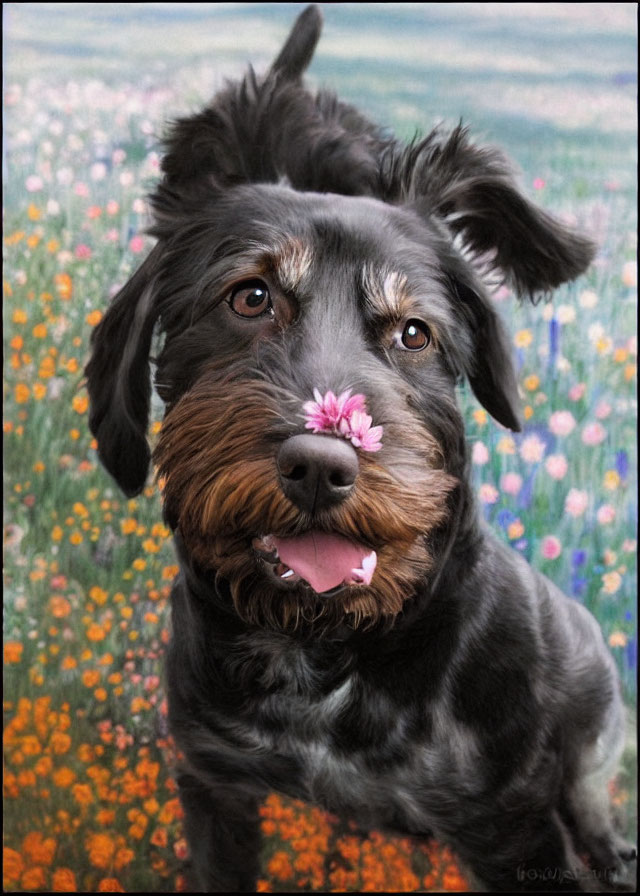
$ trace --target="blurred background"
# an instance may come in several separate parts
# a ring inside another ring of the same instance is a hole
[[[159,138],[171,118],[196,110],[230,77],[269,66],[303,3],[4,4],[4,478],[5,607],[4,611],[5,891],[176,891],[184,888],[185,845],[173,780],[161,671],[168,630],[168,593],[177,568],[154,480],[136,500],[126,500],[99,466],[87,425],[87,398],[82,379],[92,327],[149,248],[145,198],[159,171]],[[481,513],[501,538],[596,614],[618,667],[631,717],[624,769],[611,791],[623,827],[635,839],[636,564],[637,546],[636,369],[637,41],[635,4],[619,3],[337,3],[324,6],[325,28],[307,79],[311,87],[324,84],[405,139],[463,120],[478,141],[500,144],[519,166],[523,187],[539,204],[592,233],[600,248],[590,271],[537,308],[523,306],[503,288],[494,296],[512,336],[526,423],[517,437],[496,426],[463,386],[461,392]],[[466,890],[470,882],[447,849],[437,844],[418,845],[377,832],[363,838],[350,823],[273,794],[262,809],[265,844],[261,890]],[[163,412],[158,406],[150,438],[157,434]]]

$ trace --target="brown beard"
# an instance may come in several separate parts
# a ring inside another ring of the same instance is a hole
[[[222,376],[217,365],[209,369],[188,393],[167,411],[154,456],[162,486],[167,517],[178,531],[191,557],[202,569],[213,570],[229,582],[236,611],[247,623],[290,631],[305,621],[330,628],[345,622],[354,627],[367,626],[396,617],[418,582],[424,581],[435,565],[429,542],[448,517],[447,498],[458,481],[444,471],[440,448],[425,427],[406,407],[394,409],[394,418],[384,421],[385,445],[394,446],[375,455],[359,451],[360,470],[353,491],[343,503],[312,518],[300,510],[281,492],[275,456],[282,439],[301,429],[302,413],[284,415],[278,390],[263,380]],[[251,546],[253,539],[267,535],[296,536],[312,528],[336,534],[377,551],[377,565],[370,585],[346,586],[334,594],[318,595],[304,583],[285,587],[269,579]],[[286,423],[298,415],[301,422]]]

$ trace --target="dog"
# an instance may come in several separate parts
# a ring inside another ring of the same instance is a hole
[[[183,758],[178,780],[195,890],[254,891],[259,868],[260,802],[272,790],[318,804],[370,828],[447,841],[483,887],[498,891],[599,889],[624,877],[636,853],[613,829],[607,787],[623,747],[623,709],[616,671],[593,617],[489,533],[478,520],[468,476],[468,449],[454,389],[463,377],[494,420],[515,432],[521,429],[518,391],[509,342],[486,285],[487,272],[496,274],[520,296],[534,301],[585,271],[595,253],[592,243],[528,201],[501,150],[474,145],[463,126],[403,143],[324,89],[313,95],[301,80],[320,36],[322,17],[315,5],[303,11],[268,73],[227,84],[201,113],[175,121],[167,137],[160,181],[152,196],[154,249],[115,298],[95,332],[86,373],[91,423],[102,463],[129,497],[143,490],[152,456],[146,436],[151,396],[151,351],[158,335],[154,387],[167,408],[153,457],[181,568],[172,590],[172,635],[166,667],[170,728]]]

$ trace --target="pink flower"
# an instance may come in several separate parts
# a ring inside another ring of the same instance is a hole
[[[522,478],[518,473],[512,472],[504,474],[501,478],[500,483],[502,490],[509,495],[516,496],[521,490],[523,482]]]
[[[550,535],[542,539],[541,547],[542,555],[547,559],[556,559],[562,553],[562,546],[560,540],[554,536]]]
[[[559,436],[564,436],[569,434],[575,428],[576,422],[571,411],[561,410],[553,413],[549,420],[549,428],[552,433]]]
[[[119,203],[115,200],[108,200],[106,207],[107,214],[112,215],[110,216],[116,215],[119,211]]]
[[[31,175],[27,177],[25,182],[25,186],[28,192],[37,192],[43,189],[44,185],[42,178],[38,175]]]
[[[485,465],[489,460],[489,452],[485,444],[480,441],[476,441],[473,446],[472,453],[472,460],[475,465]]]
[[[315,433],[332,433],[350,440],[354,446],[366,451],[374,452],[380,450],[383,426],[372,427],[372,418],[366,414],[365,397],[360,394],[352,395],[349,389],[337,396],[330,390],[324,396],[314,388],[314,401],[306,402],[303,406],[307,423],[304,425]]]
[[[587,492],[572,488],[568,493],[565,500],[565,512],[574,517],[581,516],[587,509],[589,502],[589,497]]]
[[[74,193],[79,196],[85,198],[89,196],[89,188],[85,183],[81,182],[77,182],[74,187]]]
[[[541,461],[544,456],[546,448],[545,443],[535,434],[524,439],[521,444],[520,449],[520,455],[527,463],[533,463]]]
[[[480,486],[479,493],[479,497],[482,503],[489,504],[494,504],[498,500],[499,494],[497,490],[492,484],[485,483]]]
[[[602,525],[606,525],[611,523],[615,520],[616,514],[615,508],[609,504],[604,504],[599,507],[596,516],[598,523]]]
[[[566,457],[563,455],[559,454],[557,455],[550,455],[545,462],[545,468],[546,470],[552,478],[559,480],[563,479],[567,472],[568,468],[568,463]]]
[[[612,410],[611,405],[607,401],[601,400],[596,407],[595,411],[595,415],[599,420],[606,419],[610,414]]]
[[[92,252],[89,246],[82,244],[78,244],[75,249],[75,256],[77,259],[86,260],[91,258]]]
[[[143,251],[144,247],[144,239],[141,235],[137,235],[132,237],[129,243],[129,247],[132,252],[137,253]]]
[[[568,394],[571,401],[578,401],[584,396],[586,389],[586,383],[578,383],[571,387]]]
[[[538,190],[542,189],[546,186],[546,182],[543,178],[537,177],[533,179],[533,189]]]
[[[591,446],[599,445],[606,437],[606,431],[602,425],[598,422],[597,422],[587,424],[583,429],[582,434],[582,440],[584,444]]]

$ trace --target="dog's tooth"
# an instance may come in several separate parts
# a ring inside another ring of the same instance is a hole
[[[280,577],[284,579],[286,579],[290,577],[295,574],[293,570],[291,569],[287,569],[286,572],[282,573]]]

